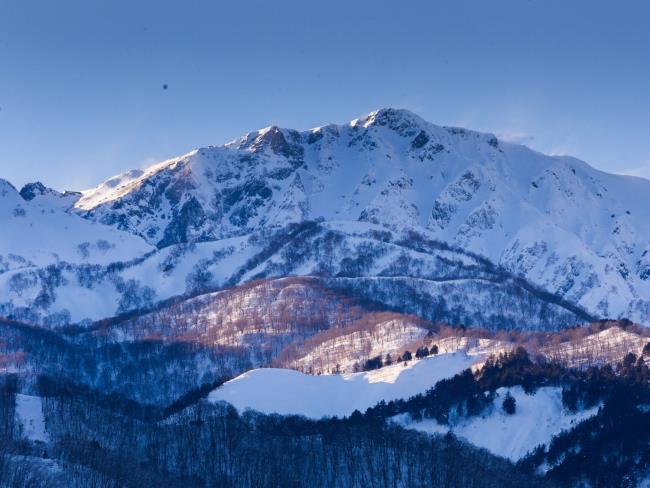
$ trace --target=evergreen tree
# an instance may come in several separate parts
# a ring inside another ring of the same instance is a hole
[[[514,397],[508,392],[505,397],[503,401],[502,406],[504,412],[509,415],[513,415],[515,413],[516,409],[516,401]]]
[[[377,356],[367,360],[364,365],[364,371],[368,371],[378,369],[382,367],[382,361],[381,356]]]

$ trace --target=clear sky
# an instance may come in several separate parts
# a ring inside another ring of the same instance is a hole
[[[187,152],[195,147],[223,143],[251,130],[272,124],[300,129],[349,120],[382,106],[409,108],[433,123],[485,130],[545,152],[572,154],[605,171],[650,175],[650,2],[589,0],[431,1],[206,1],[0,0],[0,175],[18,186],[38,179],[58,189],[85,189],[116,173]]]

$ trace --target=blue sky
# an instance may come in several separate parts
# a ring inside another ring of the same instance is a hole
[[[275,1],[192,1],[0,0],[0,175],[18,186],[37,179],[58,189],[83,189],[122,171],[181,154],[195,147],[223,143],[248,131],[272,124],[301,129],[332,122],[344,122],[382,106],[410,108],[431,122],[488,131],[545,152],[575,155],[602,170],[650,175],[650,1],[570,1],[351,1],[303,2]]]

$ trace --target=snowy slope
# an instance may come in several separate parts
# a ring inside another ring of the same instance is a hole
[[[393,227],[428,230],[433,236],[485,256],[540,285],[580,304],[597,316],[628,316],[637,320],[650,322],[650,180],[603,173],[574,158],[546,156],[524,147],[497,140],[493,135],[430,124],[406,110],[383,109],[344,125],[330,125],[302,132],[272,127],[251,133],[224,146],[203,148],[144,170],[122,174],[84,193],[75,208],[85,217],[127,230],[160,247],[177,242],[218,239],[247,233],[256,229],[313,219],[365,221]]]
[[[412,350],[416,350],[421,344],[423,339],[429,331],[424,325],[415,320],[389,316],[384,320],[380,319],[374,323],[367,320],[361,320],[349,327],[336,330],[328,330],[315,335],[307,341],[294,353],[294,357],[281,362],[282,364],[301,371],[326,372],[353,372],[355,367],[372,358],[379,357],[383,359],[389,354],[395,357],[404,349],[408,347]]]
[[[411,361],[407,365],[397,364],[368,372],[339,375],[327,375],[313,376],[290,370],[269,368],[252,370],[226,383],[211,393],[209,397],[211,401],[225,401],[231,403],[239,410],[251,409],[266,413],[293,414],[316,418],[331,416],[347,416],[355,410],[363,411],[381,401],[402,398],[408,398],[433,386],[442,379],[450,377],[467,368],[475,359],[462,354],[445,354],[417,361]]]
[[[140,257],[152,251],[152,247],[139,237],[110,227],[89,221],[65,210],[74,203],[68,196],[52,193],[41,194],[26,201],[9,182],[0,179],[0,269],[0,273],[15,269],[44,266],[61,262],[105,265],[117,261],[125,261]]]
[[[104,341],[109,340],[113,342],[140,341],[153,337],[169,343],[179,341],[215,347],[221,346],[238,348],[247,355],[253,365],[295,366],[305,371],[352,371],[355,363],[362,363],[379,353],[383,357],[427,334],[429,324],[418,318],[393,312],[378,312],[367,308],[345,295],[336,293],[322,284],[318,278],[287,277],[273,280],[262,280],[238,287],[201,295],[158,308],[154,311],[110,324],[104,324],[96,333]],[[332,338],[342,338],[335,351],[321,351],[318,344],[331,345]],[[345,339],[356,332],[363,332],[363,340],[353,341]]]
[[[632,353],[637,357],[641,357],[644,346],[650,343],[650,339],[615,326],[573,341],[562,342],[558,344],[550,344],[541,348],[541,353],[551,360],[572,367],[584,368],[591,366],[601,366],[607,364],[615,364],[623,360],[626,354]]]
[[[174,296],[200,293],[243,284],[257,279],[290,276],[319,276],[326,280],[325,285],[354,297],[372,300],[387,307],[435,321],[485,326],[493,329],[512,328],[552,330],[574,325],[591,319],[588,315],[533,288],[526,282],[472,255],[426,239],[387,230],[379,225],[362,222],[307,222],[288,229],[283,227],[272,232],[263,229],[250,235],[206,242],[168,246],[145,258],[108,267],[60,264],[38,268],[17,269],[0,275],[0,314],[13,319],[56,326],[72,322],[101,319],[132,310],[141,310]]]
[[[268,368],[252,370],[224,384],[209,395],[210,402],[226,401],[241,411],[250,409],[270,414],[301,415],[312,418],[350,415],[355,409],[363,412],[380,401],[411,397],[432,387],[442,379],[451,377],[469,367],[478,359],[460,352],[435,356],[406,364],[397,364],[368,372],[340,375],[313,376],[290,370]],[[393,418],[395,422],[405,427],[436,434],[443,434],[450,430],[456,435],[477,446],[485,448],[493,453],[515,461],[540,444],[546,444],[556,435],[597,413],[598,407],[572,413],[563,408],[560,387],[541,387],[532,395],[526,394],[520,386],[498,389],[494,404],[480,416],[451,416],[450,425],[441,425],[431,418],[413,422],[406,413]],[[516,399],[516,412],[512,415],[505,414],[501,408],[502,400],[508,392]]]
[[[30,440],[45,442],[49,441],[46,430],[42,408],[42,401],[41,397],[21,394],[16,394],[16,416],[19,423],[22,427],[24,436]]]
[[[532,395],[526,394],[520,386],[509,388],[498,388],[497,397],[491,410],[479,416],[455,418],[451,422],[451,427],[439,424],[433,418],[414,422],[403,415],[394,419],[400,425],[430,433],[445,433],[450,430],[456,435],[465,439],[474,445],[485,448],[493,453],[517,461],[538,445],[550,443],[552,437],[597,413],[598,407],[574,413],[569,412],[563,407],[561,397],[561,387],[541,387]],[[516,400],[516,412],[512,415],[508,415],[499,407],[508,391]]]

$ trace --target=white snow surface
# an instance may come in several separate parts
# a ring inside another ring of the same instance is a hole
[[[388,401],[401,398],[407,398],[431,388],[440,380],[451,377],[470,366],[475,359],[462,353],[437,355],[421,360],[414,360],[406,364],[396,364],[372,371],[340,375],[308,375],[292,370],[269,368],[251,370],[226,383],[209,394],[209,401],[225,401],[232,404],[240,411],[251,409],[267,414],[300,415],[316,419],[324,417],[342,417],[351,414],[355,409],[362,412],[382,400]]]
[[[19,422],[23,427],[23,432],[29,440],[47,442],[48,440],[42,409],[42,397],[20,394],[16,394],[16,415]]]
[[[4,180],[0,180],[0,273],[10,270],[55,264],[60,262],[105,265],[112,262],[126,261],[139,257],[155,249],[141,238],[113,227],[86,220],[73,213],[68,213],[63,205],[51,196],[42,196],[29,201],[23,199],[13,186]]]
[[[134,280],[142,286],[148,286],[155,292],[154,300],[163,300],[186,292],[186,278],[193,268],[217,252],[232,248],[234,253],[210,269],[216,284],[220,284],[244,262],[255,251],[255,247],[245,245],[245,238],[233,238],[212,242],[199,243],[181,252],[172,269],[168,271],[160,271],[166,261],[175,260],[169,255],[179,250],[172,247],[162,249],[134,265],[126,268],[119,274],[122,280],[127,281]],[[95,320],[113,316],[119,313],[118,305],[122,295],[117,290],[110,276],[105,276],[88,286],[84,286],[79,282],[75,271],[62,270],[64,281],[56,288],[55,301],[48,307],[48,312],[69,312],[72,323],[84,320]],[[0,274],[0,303],[6,300],[16,306],[31,307],[41,288],[41,283],[37,280],[39,267],[28,266],[23,268],[13,269]],[[12,283],[16,276],[26,275],[27,279],[21,278],[20,282],[26,283],[25,288],[17,290]],[[78,217],[75,217],[83,222],[88,222]],[[129,237],[139,238],[126,234]]]
[[[516,461],[540,444],[548,444],[554,436],[565,430],[569,430],[582,421],[596,414],[599,407],[595,407],[572,414],[563,407],[561,399],[561,387],[541,387],[532,395],[526,394],[520,386],[508,388],[501,388],[497,390],[498,397],[489,411],[479,416],[451,418],[451,426],[442,425],[430,418],[415,422],[401,415],[393,420],[406,427],[430,433],[443,434],[450,430],[456,435],[477,446],[482,447],[497,455]],[[502,401],[508,391],[516,399],[516,412],[512,415],[506,414],[501,407]]]

